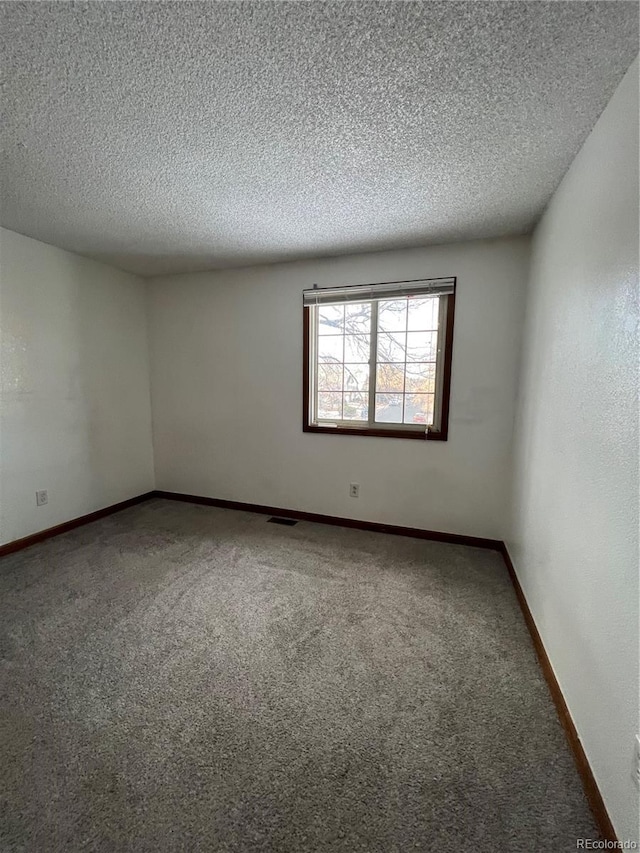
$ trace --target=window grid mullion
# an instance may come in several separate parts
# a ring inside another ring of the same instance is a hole
[[[340,422],[344,421],[345,384],[346,376],[345,360],[346,348],[346,305],[342,305],[342,382],[340,400]]]
[[[401,423],[404,424],[405,422],[406,388],[407,359],[408,343],[408,327],[409,305],[408,298],[407,301],[405,316],[405,338],[404,355],[403,378],[402,408]]]
[[[378,336],[378,302],[374,300],[371,304],[370,351],[369,400],[368,413],[368,424],[372,427],[375,423],[375,403],[377,364]]]
[[[317,311],[313,310],[310,314],[311,329],[310,340],[313,342],[311,355],[313,367],[312,379],[313,383],[312,404],[312,420],[317,423],[319,409],[318,390],[318,371],[319,327]]]

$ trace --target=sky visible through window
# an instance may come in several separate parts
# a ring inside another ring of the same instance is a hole
[[[387,300],[378,302],[375,400],[370,400],[370,370],[372,319],[372,302],[319,306],[317,328],[317,417],[319,421],[369,421],[370,406],[374,407],[374,422],[384,424],[433,424],[439,306],[439,297],[406,297],[396,300]]]

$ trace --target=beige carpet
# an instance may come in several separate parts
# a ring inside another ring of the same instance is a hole
[[[577,837],[598,837],[501,558],[487,551],[301,522],[291,528],[268,524],[267,517],[156,499],[0,560],[1,691],[0,755],[1,851],[242,851],[404,853],[411,851],[519,851],[537,853],[575,850]]]

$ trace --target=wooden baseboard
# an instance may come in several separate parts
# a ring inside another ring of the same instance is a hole
[[[13,553],[58,535],[138,504],[150,499],[154,496],[154,492],[148,492],[71,520],[35,533],[23,538],[15,540],[0,546],[0,557]]]
[[[505,543],[502,543],[501,552],[510,577],[541,668],[561,723],[563,727],[579,773],[587,799],[603,840],[613,842],[619,841],[615,831],[574,723],[527,602]]]
[[[237,510],[285,517],[300,520],[403,536],[501,551],[504,544],[499,540],[413,528],[334,516],[270,506],[163,491],[155,491],[154,496],[167,499]]]

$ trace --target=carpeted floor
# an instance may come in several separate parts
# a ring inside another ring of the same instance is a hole
[[[301,522],[292,528],[271,524],[262,516],[157,499],[0,560],[1,689],[0,756],[1,851],[225,851],[405,853],[409,851],[571,851],[578,837],[598,837],[500,556],[488,551]]]

